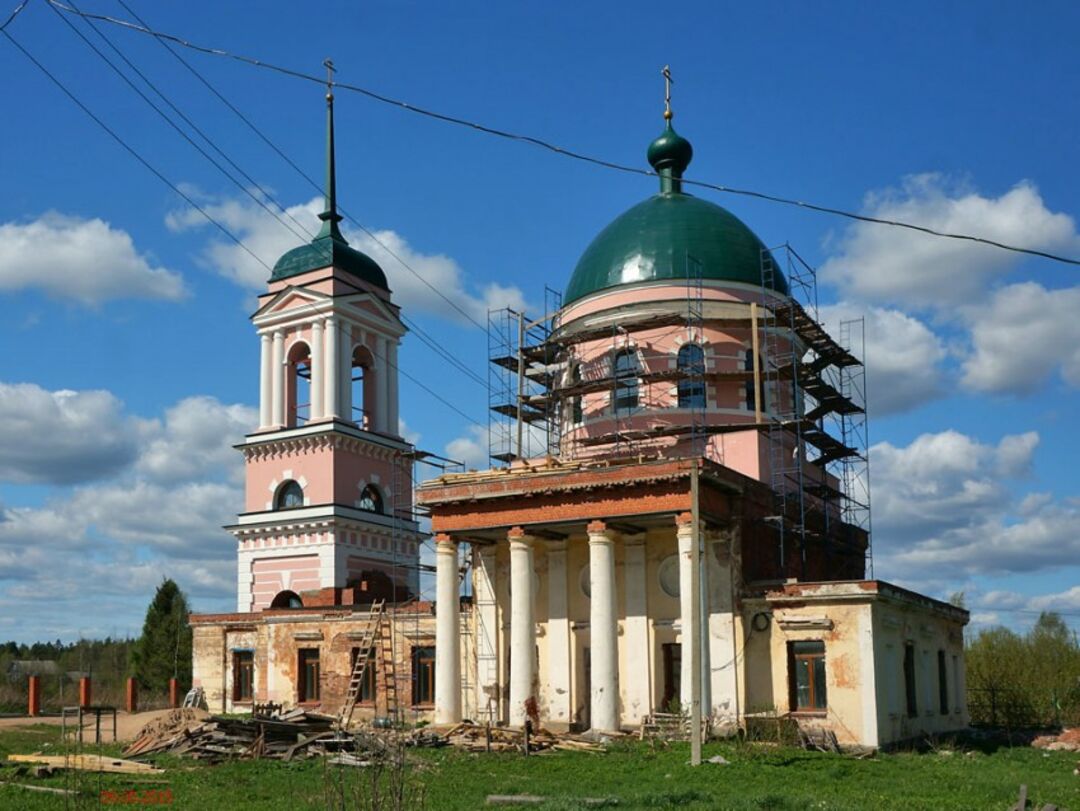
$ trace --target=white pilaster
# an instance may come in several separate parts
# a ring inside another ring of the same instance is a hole
[[[653,671],[652,648],[649,641],[649,623],[647,609],[646,552],[644,535],[628,536],[623,539],[624,557],[625,624],[624,638],[626,649],[633,661],[628,660],[625,683],[624,722],[633,725],[639,724],[652,710],[651,704]]]
[[[389,413],[388,392],[388,379],[387,346],[389,342],[380,336],[375,336],[374,369],[374,381],[375,387],[374,404],[374,412],[372,416],[372,430],[384,433],[390,433],[387,421]]]
[[[272,384],[273,370],[273,351],[271,335],[265,333],[260,336],[260,397],[259,426],[261,430],[271,426],[273,414],[272,405],[273,389]]]
[[[285,383],[284,331],[279,330],[274,332],[273,337],[271,379],[272,390],[271,394],[272,424],[277,427],[285,426],[284,401]]]
[[[496,551],[494,546],[474,547],[473,571],[475,604],[477,676],[477,702],[478,713],[481,718],[495,722],[498,716],[500,688],[499,681],[499,669],[498,616],[496,600]]]
[[[692,675],[699,664],[695,655],[698,646],[694,644],[695,636],[700,635],[700,629],[694,625],[693,600],[699,598],[692,591],[691,564],[692,555],[697,551],[693,549],[693,529],[690,520],[680,520],[677,531],[679,565],[680,607],[681,670],[680,677],[680,701],[684,711],[688,711],[691,705],[691,693]]]
[[[319,575],[320,588],[327,588],[336,586],[337,564],[337,547],[335,530],[330,529],[325,534],[325,541],[318,545]]]
[[[388,397],[389,405],[387,411],[387,431],[394,436],[400,435],[399,420],[398,373],[397,359],[398,347],[397,340],[392,338],[388,341],[387,366]]]
[[[591,597],[590,601],[591,685],[590,708],[591,728],[597,731],[617,731],[620,727],[618,707],[619,694],[614,542],[602,521],[593,521],[587,527],[589,540]]]
[[[315,320],[311,326],[311,372],[310,391],[311,395],[310,414],[310,421],[322,420],[325,414],[324,405],[325,384],[323,379],[324,373],[324,333],[322,320]]]
[[[547,547],[548,577],[547,670],[545,684],[548,692],[547,701],[548,718],[552,723],[569,725],[572,720],[571,693],[570,624],[568,608],[566,562],[566,540],[552,541]]]
[[[342,416],[340,409],[339,386],[340,360],[338,327],[336,319],[329,317],[326,321],[325,338],[325,356],[324,360],[325,372],[324,402],[325,416],[329,418],[338,418]]]
[[[533,684],[535,677],[535,643],[533,539],[518,526],[509,531],[511,582],[511,629],[509,719],[510,726],[523,727],[526,719],[526,703],[533,695]]]
[[[707,619],[709,645],[708,649],[711,677],[708,681],[711,700],[710,713],[714,721],[714,728],[722,733],[735,731],[738,723],[739,703],[737,639],[738,635],[733,609],[734,586],[732,569],[734,534],[731,529],[719,534],[706,535],[707,565],[702,568],[708,572],[709,608]]]
[[[460,621],[460,604],[458,582],[458,545],[449,535],[439,534],[436,538],[436,582],[435,723],[440,724],[456,723],[461,720]]]

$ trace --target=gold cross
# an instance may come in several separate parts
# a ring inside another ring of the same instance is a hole
[[[673,116],[671,108],[671,86],[673,83],[670,66],[665,65],[661,72],[665,82],[665,109],[664,116],[665,120],[670,120]]]

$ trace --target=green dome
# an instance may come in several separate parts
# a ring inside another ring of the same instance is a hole
[[[749,227],[723,207],[681,192],[680,179],[693,154],[690,143],[676,133],[669,124],[665,132],[650,145],[647,158],[661,176],[661,193],[641,202],[618,217],[595,238],[582,255],[566,289],[563,302],[567,304],[599,291],[620,286],[663,280],[680,280],[696,276],[699,264],[701,279],[743,283],[758,286],[762,283],[762,256],[765,246]],[[777,292],[788,294],[787,283],[781,274],[775,274],[772,286]]]
[[[312,270],[331,266],[352,274],[381,289],[389,290],[385,274],[375,261],[363,253],[349,246],[345,240],[337,236],[321,234],[310,243],[293,249],[286,253],[275,263],[270,281],[277,281],[302,274]]]

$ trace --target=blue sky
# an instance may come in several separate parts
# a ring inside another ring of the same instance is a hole
[[[157,29],[316,75],[331,56],[344,82],[622,163],[645,167],[644,149],[661,128],[661,65],[673,66],[676,126],[696,147],[689,177],[964,231],[1080,257],[1080,155],[1075,3],[1040,3],[1034,11],[1006,3],[794,4],[498,4],[326,3],[317,10],[295,3],[130,3]],[[134,633],[161,574],[176,576],[202,611],[230,606],[234,587],[232,539],[219,528],[239,506],[239,457],[229,446],[254,424],[258,343],[246,318],[266,275],[79,110],[5,39],[0,40],[7,124],[0,132],[0,346],[0,639]],[[789,242],[818,267],[824,316],[864,314],[868,321],[876,575],[941,596],[964,589],[977,621],[1026,626],[1040,608],[1058,608],[1080,624],[1080,488],[1075,470],[1080,352],[1078,269],[737,197],[701,191],[742,218],[769,244]],[[479,321],[488,303],[542,303],[544,284],[561,289],[589,240],[617,214],[654,191],[655,183],[425,118],[340,90],[337,95],[339,192],[344,208]],[[254,204],[145,105],[43,0],[32,0],[9,32],[155,167],[230,227],[268,264],[299,240]],[[238,164],[304,223],[319,209],[315,191],[152,38],[105,25],[100,30]],[[183,56],[311,177],[322,177],[324,108],[318,85],[186,50]],[[379,258],[407,315],[484,377],[486,337],[353,229],[353,241]],[[402,415],[421,446],[481,464],[482,431],[402,380]],[[401,365],[482,424],[486,393],[410,336]],[[84,0],[82,10],[129,18],[117,0]],[[63,16],[113,58],[113,51],[75,17]]]

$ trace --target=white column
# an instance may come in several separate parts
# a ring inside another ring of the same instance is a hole
[[[509,532],[510,555],[511,627],[509,723],[513,727],[523,727],[526,719],[526,703],[533,695],[533,684],[535,677],[535,628],[533,582],[534,578],[533,553],[533,539],[519,527],[514,527]]]
[[[388,342],[387,365],[388,399],[389,403],[387,411],[387,431],[394,436],[400,435],[399,424],[398,368],[398,344],[396,339],[392,338]]]
[[[382,433],[390,433],[388,421],[389,411],[387,378],[388,362],[387,364],[388,341],[380,336],[376,336],[375,343],[374,364],[375,368],[374,375],[375,390],[374,397],[374,409],[372,429]]]
[[[260,406],[259,426],[261,430],[271,426],[273,414],[272,406],[273,388],[272,384],[273,368],[273,352],[271,335],[265,333],[260,336]]]
[[[643,718],[651,712],[653,665],[652,649],[649,639],[649,625],[647,609],[646,550],[644,535],[624,537],[625,634],[624,639],[627,652],[632,652],[634,663],[627,668],[625,685],[624,722],[634,725],[640,724]]]
[[[325,373],[324,402],[325,416],[329,418],[336,418],[341,417],[338,378],[340,370],[338,328],[336,319],[330,318],[326,319],[325,341],[325,356],[324,361]]]
[[[436,581],[435,720],[435,724],[451,724],[461,720],[461,703],[460,605],[458,581],[458,545],[449,535],[439,534],[435,536],[436,558]]]
[[[680,701],[684,711],[688,711],[691,705],[691,693],[692,675],[699,664],[696,659],[695,652],[698,646],[694,644],[696,636],[700,634],[699,628],[694,626],[693,601],[697,596],[692,592],[691,577],[691,558],[694,553],[692,524],[688,513],[679,516],[677,530],[679,564],[681,664],[680,683]]]
[[[311,394],[310,421],[322,420],[324,416],[324,403],[325,385],[323,380],[324,372],[324,336],[323,324],[321,320],[316,320],[311,327],[311,375],[310,388]]]
[[[733,580],[732,561],[736,559],[732,552],[734,541],[734,530],[725,530],[720,533],[706,535],[706,564],[702,571],[708,571],[709,611],[707,616],[708,650],[711,678],[707,680],[711,704],[705,707],[713,719],[713,728],[723,734],[736,732],[739,717],[738,672],[739,661],[737,641],[739,637],[733,610]]]
[[[271,381],[271,408],[272,412],[271,419],[274,426],[280,427],[285,425],[284,403],[285,389],[284,332],[279,330],[273,334]]]
[[[548,573],[547,671],[545,681],[548,693],[546,703],[549,720],[555,724],[569,725],[573,720],[571,703],[570,624],[568,609],[566,564],[566,540],[551,541],[547,547]]]
[[[590,602],[591,687],[590,708],[591,728],[597,731],[617,731],[620,727],[618,707],[619,692],[614,543],[603,522],[593,521],[587,527],[589,540],[591,597]]]

